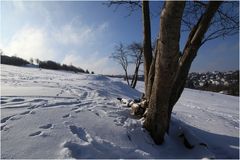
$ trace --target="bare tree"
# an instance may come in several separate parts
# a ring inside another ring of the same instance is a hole
[[[143,64],[143,48],[141,43],[138,43],[134,42],[132,43],[126,47],[121,43],[115,46],[115,50],[110,57],[120,64],[123,69],[125,74],[125,78],[128,84],[129,85],[133,88],[135,88],[138,80],[138,74],[141,64]],[[130,64],[134,64],[134,74],[133,72],[131,83],[128,81],[130,81],[129,78],[128,68]]]
[[[107,7],[115,6],[114,12],[115,11],[120,7],[118,6],[125,6],[129,11],[128,15],[126,16],[130,16],[132,13],[133,12],[141,8],[142,8],[141,2],[139,1],[133,1],[129,0],[131,1],[119,0],[112,0],[114,1],[104,2],[103,3],[103,4],[109,6]]]
[[[39,66],[40,61],[37,57],[35,60],[36,64],[38,64]]]
[[[123,69],[125,74],[125,78],[127,82],[128,86],[129,84],[128,69],[129,62],[128,58],[128,54],[126,49],[122,43],[119,43],[119,44],[115,46],[115,49],[110,58],[114,59],[116,62],[120,64]]]
[[[216,38],[230,36],[239,32],[238,2],[226,2],[212,1],[204,2],[196,1],[192,2],[176,1],[165,1],[160,16],[160,28],[156,46],[154,53],[154,58],[150,50],[151,46],[151,36],[149,12],[149,6],[148,1],[143,1],[142,6],[143,28],[144,32],[143,43],[144,65],[145,88],[146,98],[148,104],[144,126],[150,133],[156,144],[160,144],[163,143],[165,133],[168,133],[172,110],[183,91],[187,76],[192,63],[195,58],[200,47],[206,42]],[[181,27],[189,32],[188,38],[185,44],[183,51],[180,51],[179,47]]]
[[[135,68],[131,83],[131,87],[134,88],[135,88],[138,80],[139,67],[140,69],[141,64],[143,64],[143,48],[141,43],[138,43],[134,42],[128,46],[129,53],[130,59],[131,57],[131,62],[135,64]]]
[[[225,1],[227,2],[222,2],[222,4],[218,9],[210,24],[209,28],[205,35],[203,40],[202,43],[203,44],[208,41],[211,40],[221,37],[226,38],[224,37],[234,35],[239,32],[239,16],[238,9],[239,2],[237,1]],[[190,2],[186,2],[186,5],[184,13],[182,20],[182,30],[185,31],[191,31],[194,26],[197,22],[197,21],[203,14],[205,10],[208,5],[208,3],[203,1],[195,1],[194,3]]]
[[[29,60],[32,65],[34,60],[32,59],[34,58],[29,58],[31,59]]]
[[[157,144],[161,144],[164,140],[164,136],[166,132],[168,132],[171,115],[173,107],[179,98],[183,90],[184,86],[191,64],[193,60],[196,56],[198,50],[202,44],[204,36],[208,29],[214,16],[222,2],[208,2],[206,9],[200,17],[190,33],[184,49],[182,55],[179,54],[180,51],[179,46],[181,27],[181,22],[185,5],[185,2],[174,2],[166,1],[164,7],[162,11],[160,19],[161,23],[160,27],[159,38],[157,45],[156,51],[155,74],[148,106],[148,110],[146,118],[144,123],[144,127],[149,131],[154,140]]]

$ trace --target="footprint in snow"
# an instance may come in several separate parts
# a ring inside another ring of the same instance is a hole
[[[84,92],[80,97],[83,99],[84,99],[88,96],[88,92]]]
[[[76,141],[65,141],[62,145],[63,149],[61,152],[61,156],[64,158],[86,159],[92,159],[96,158],[105,159],[110,159],[123,157],[127,154],[129,153],[136,152],[138,156],[138,152],[142,154],[148,154],[147,153],[140,150],[131,149],[127,148],[122,148],[109,141],[102,139],[99,137],[94,137],[91,142],[86,144],[86,143],[83,144],[75,142]],[[135,155],[134,153],[134,157],[136,157]],[[107,153],[112,153],[110,154]]]
[[[30,113],[30,111],[27,111],[20,113],[20,115],[25,115]]]
[[[42,131],[38,131],[30,134],[28,135],[30,136],[33,137],[31,136],[36,136],[42,133]]]
[[[20,102],[25,100],[21,98],[15,98],[17,99],[12,99],[11,102]]]
[[[15,115],[11,115],[13,116],[9,116],[1,119],[1,123],[4,123],[9,119]]]
[[[8,128],[6,124],[2,124],[4,125],[1,125],[1,132],[2,130],[6,131]]]
[[[33,99],[32,102],[37,102],[46,101],[44,99]]]
[[[0,101],[1,100],[2,101],[3,100],[7,100],[7,98],[1,97]]]
[[[33,110],[29,112],[31,113],[29,114],[33,114],[37,113]]]
[[[75,110],[79,109],[79,107],[75,107],[71,109],[71,111],[75,111]]]
[[[77,135],[78,138],[86,142],[89,142],[88,134],[83,128],[74,126],[75,125],[70,125],[69,127],[71,132],[75,135]]]
[[[38,136],[38,135],[44,137],[50,136],[48,134],[41,131],[38,131],[34,132],[28,135],[31,137]],[[51,124],[45,124],[47,125],[43,125],[38,128],[44,129],[48,129],[53,127],[53,125]]]
[[[0,100],[1,104],[4,104],[8,102],[6,102],[1,100],[1,102]]]
[[[62,118],[67,118],[71,116],[70,114],[65,114],[67,115],[63,115]]]
[[[98,117],[102,117],[98,114],[100,113],[95,112],[95,113]]]
[[[9,119],[9,120],[13,121],[21,119],[23,117],[20,117],[14,116]]]
[[[105,116],[106,114],[106,112],[104,111],[100,111],[102,110],[98,111],[93,109],[94,110],[89,110],[94,112],[92,113],[95,113],[95,115],[101,118]]]
[[[38,128],[44,129],[48,129],[54,126],[51,124],[45,124],[47,125],[43,125]]]

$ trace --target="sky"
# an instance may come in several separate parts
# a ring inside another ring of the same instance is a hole
[[[1,1],[0,49],[7,55],[15,55],[28,60],[31,58],[37,58],[41,60],[52,60],[59,63],[70,64],[92,71],[99,74],[124,74],[121,66],[110,58],[111,54],[114,50],[114,46],[121,42],[126,45],[134,42],[142,42],[143,34],[142,29],[141,12],[140,8],[129,15],[129,8],[122,6],[117,8],[113,6],[109,8],[100,1],[57,1],[53,2],[45,1],[40,2],[34,1]],[[229,37],[216,39],[208,42],[201,47],[193,63],[190,72],[222,71],[235,70],[239,68],[239,34]],[[152,39],[157,37],[159,29],[159,18],[158,14],[161,10],[162,2],[150,2]],[[182,38],[180,46],[183,46],[187,39]],[[133,70],[133,66],[129,66],[130,74]],[[182,33],[183,37],[186,37],[185,33]]]

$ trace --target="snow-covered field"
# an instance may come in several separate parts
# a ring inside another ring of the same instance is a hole
[[[143,83],[139,82],[137,88],[139,91],[132,89],[118,79],[112,79],[99,75],[78,74],[66,72],[32,68],[8,66],[9,65],[1,65],[1,158],[42,158],[46,159],[57,158],[239,158],[239,98],[210,92],[205,92],[185,89],[180,99],[174,108],[170,130],[170,134],[166,135],[164,144],[159,146],[154,144],[147,131],[140,126],[142,122],[130,114],[130,109],[122,106],[116,98],[119,97],[131,99],[140,97],[143,87]],[[183,133],[194,147],[191,149],[186,148],[183,143],[183,138],[178,136]]]

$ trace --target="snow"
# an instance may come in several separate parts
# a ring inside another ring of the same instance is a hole
[[[148,133],[142,126],[142,119],[138,119],[130,114],[130,109],[123,106],[117,99],[119,97],[129,99],[140,98],[144,86],[142,82],[138,83],[136,91],[123,83],[121,79],[108,78],[101,75],[77,74],[69,72],[48,70],[35,68],[19,67],[5,65],[1,65],[1,158],[12,158],[16,159],[39,158],[43,159],[74,158],[144,158],[239,158],[239,107],[238,109],[239,98],[216,93],[199,91],[185,89],[180,99],[174,108],[169,135],[166,135],[164,144],[160,145],[155,145]],[[178,136],[183,133],[194,148],[192,149],[186,148],[182,141],[184,139]]]

